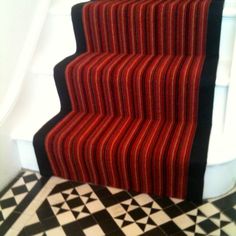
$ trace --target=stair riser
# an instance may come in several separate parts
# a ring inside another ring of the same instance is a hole
[[[236,174],[234,170],[236,169],[236,160],[230,162],[222,164],[210,166],[207,166],[205,176],[204,193],[203,195],[204,199],[209,198],[218,197],[230,190],[234,185],[236,180]],[[38,171],[39,169],[37,164],[32,142],[27,141],[23,141],[17,140],[16,142],[18,149],[21,162],[23,168],[28,169],[34,170]],[[224,178],[221,177],[224,176]]]

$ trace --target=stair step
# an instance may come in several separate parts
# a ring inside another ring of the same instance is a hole
[[[52,0],[50,9],[49,13],[55,15],[70,15],[71,11],[71,7],[76,4],[83,2],[88,2],[85,0],[63,0]],[[225,5],[223,13],[224,18],[225,17],[235,17],[236,15],[236,4],[235,0],[225,0]]]
[[[51,118],[59,112],[60,107],[59,100],[56,89],[53,77],[51,76],[30,74],[25,82],[26,82],[19,99],[16,105],[15,112],[17,115],[17,119],[12,129],[11,138],[18,140],[22,140],[33,141],[33,135]]]
[[[60,61],[64,58],[74,53],[76,47],[74,37],[73,29],[71,19],[71,7],[78,3],[85,2],[87,1],[75,0],[52,0],[51,5],[49,9],[48,15],[43,31],[41,34],[36,52],[33,59],[32,64],[31,71],[36,74],[42,74],[53,75],[53,67]],[[225,16],[223,19],[222,30],[222,35],[227,35],[227,37],[222,37],[221,39],[220,58],[218,70],[217,74],[216,85],[221,86],[228,86],[230,82],[230,73],[232,53],[234,35],[234,30],[236,26],[236,20],[232,12],[236,12],[236,5],[235,1],[230,0],[226,0],[225,7],[225,12],[230,12],[229,16]]]
[[[53,67],[64,58],[74,53],[75,49],[75,43],[70,14],[72,6],[83,1],[77,0],[52,0],[45,25],[39,39],[39,42],[34,56],[32,62],[29,75],[26,79],[24,88],[14,112],[18,116],[14,118],[14,126],[11,135],[16,142],[23,166],[26,168],[37,170],[38,168],[32,143],[33,136],[37,131],[44,124],[59,111],[60,105],[53,78]],[[229,41],[234,38],[234,31],[236,24],[230,17],[236,17],[236,4],[235,0],[226,0],[224,15],[227,16],[224,20],[222,31],[222,35],[227,35],[227,37],[223,37],[221,51],[221,56],[217,76],[217,87],[226,90],[229,84],[232,50],[232,42]],[[221,164],[231,160],[236,152],[233,143],[229,143],[225,140],[234,140],[234,137],[222,137],[221,133],[217,133],[219,121],[218,117],[224,118],[219,108],[223,106],[222,95],[223,91],[217,91],[216,96],[214,112],[215,116],[213,130],[210,141],[210,146],[206,174],[210,170],[215,169],[211,167],[217,164]],[[213,196],[212,193],[203,195],[208,197]],[[214,176],[214,183],[218,184]],[[218,186],[214,189],[220,189]],[[234,4],[234,8],[230,7]],[[213,186],[210,182],[209,186]],[[221,159],[224,155],[224,160]]]
[[[38,45],[32,61],[31,69],[30,69],[32,73],[37,74],[43,74],[52,75],[54,66],[60,61],[66,57],[74,53],[76,48],[73,30],[70,16],[48,15],[45,25],[42,32],[40,36]]]
[[[42,32],[40,36],[38,45],[36,49],[36,53],[34,55],[30,71],[35,74],[39,74],[52,75],[54,66],[60,61],[66,57],[73,54],[75,52],[76,48],[73,30],[71,19],[70,15],[56,14],[49,14]],[[233,37],[225,37],[222,41],[222,45],[227,45],[221,47],[220,54],[220,59],[217,73],[216,86],[228,86],[230,82],[231,54],[233,42],[230,42],[229,38],[233,39]],[[232,34],[232,28],[235,23],[231,22],[225,21],[222,28],[222,35],[227,35]],[[62,4],[63,5],[65,1],[59,0],[58,2]],[[70,0],[68,4],[72,2],[77,2],[74,0]]]

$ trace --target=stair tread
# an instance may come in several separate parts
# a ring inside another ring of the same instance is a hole
[[[59,112],[60,105],[59,104],[59,100],[53,78],[54,77],[42,75],[32,75],[32,74],[28,79],[27,83],[24,87],[19,100],[16,105],[15,112],[17,115],[17,121],[14,126],[12,130],[11,135],[13,139],[19,139],[23,140],[32,141],[34,134],[51,118]]]
[[[51,6],[49,10],[49,13],[55,15],[70,15],[71,13],[71,7],[76,4],[83,2],[86,2],[86,0],[52,0]],[[235,17],[236,15],[236,5],[235,1],[231,0],[225,0],[225,5],[223,13],[223,16],[228,17]]]
[[[30,67],[31,72],[41,74],[53,74],[53,69],[56,64],[64,58],[71,55],[75,52],[75,43],[73,30],[71,21],[70,17],[66,16],[52,16],[48,15],[45,26],[40,36],[36,51],[32,60],[31,69]]]
[[[42,74],[53,75],[53,67],[60,61],[67,56],[72,55],[75,51],[75,43],[74,36],[70,14],[71,8],[74,5],[83,1],[75,0],[53,0],[51,4],[45,26],[42,31],[36,51],[32,61],[31,72],[38,74]],[[229,75],[231,64],[230,60],[222,58],[219,63],[216,80],[216,85],[221,86],[229,86]]]

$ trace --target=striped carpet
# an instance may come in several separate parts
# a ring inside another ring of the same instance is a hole
[[[34,137],[34,146],[41,173],[48,176],[54,175],[69,179],[111,186],[140,192],[153,193],[157,195],[200,201],[202,197],[203,183],[211,124],[213,98],[218,57],[221,20],[223,0],[97,0],[73,6],[72,17],[77,45],[76,53],[55,66],[55,79],[62,106],[61,112],[46,124]]]

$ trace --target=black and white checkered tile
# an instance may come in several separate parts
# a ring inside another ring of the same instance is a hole
[[[191,202],[168,198],[161,198],[144,194],[139,194],[131,192],[127,192],[120,189],[89,184],[79,183],[68,181],[61,181],[57,182],[57,179],[53,179],[54,183],[46,195],[42,197],[40,204],[36,208],[31,208],[31,212],[24,212],[24,215],[31,214],[30,219],[24,223],[17,235],[70,235],[93,236],[106,235],[110,236],[129,235],[133,236],[140,235],[144,235],[148,236],[155,235],[173,235],[177,236],[186,235],[208,235],[213,236],[236,235],[236,191],[221,199],[203,204],[198,206]],[[42,190],[42,193],[46,188],[50,188],[46,185]]]
[[[41,177],[38,173],[28,171],[23,173],[23,174],[13,185],[0,199],[0,225],[2,224],[5,219],[9,216],[22,201],[31,190],[36,184]]]

